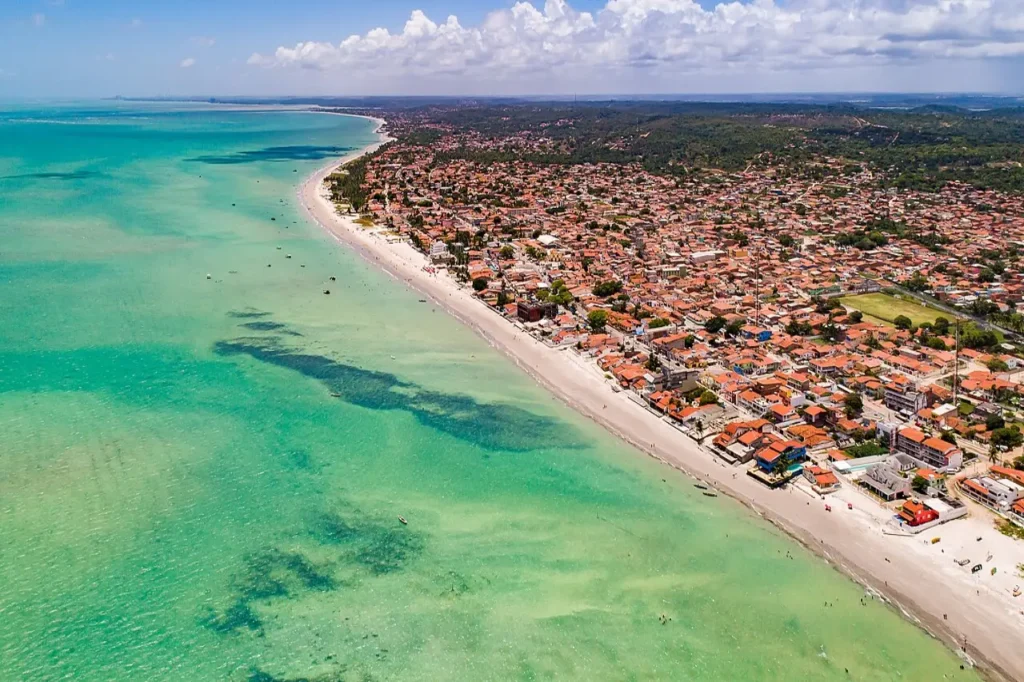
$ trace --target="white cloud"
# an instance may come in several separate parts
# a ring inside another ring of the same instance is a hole
[[[129,24],[130,27],[135,29],[143,27],[143,21],[139,18],[133,18]]]
[[[182,60],[179,64],[180,68],[189,68],[193,67],[196,63],[196,59],[192,58],[193,57],[189,57]]]
[[[202,36],[196,36],[191,39],[192,43],[200,47],[208,48],[213,47],[216,43],[216,39],[212,37]]]
[[[46,21],[46,15],[42,13],[34,13],[31,18],[32,24],[36,27],[41,27],[45,25]]]
[[[417,9],[398,34],[381,27],[334,44],[311,41],[249,57],[248,64],[266,67],[292,67],[385,77],[390,76],[470,78],[483,83],[504,77],[534,79],[545,74],[567,74],[638,73],[666,75],[692,73],[740,73],[752,70],[786,72],[843,67],[867,68],[939,60],[966,60],[1024,56],[1024,13],[1019,0],[752,0],[748,2],[724,2],[706,10],[694,0],[611,0],[594,13],[577,11],[564,0],[546,0],[541,9],[525,0],[488,15],[479,25],[466,27],[453,15],[437,24]]]

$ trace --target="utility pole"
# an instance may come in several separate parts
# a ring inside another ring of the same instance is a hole
[[[953,385],[953,401],[955,407],[958,403],[959,375],[960,339],[960,322],[958,318],[954,318],[955,332],[955,359]]]

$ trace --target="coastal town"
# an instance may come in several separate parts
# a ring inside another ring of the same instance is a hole
[[[549,346],[580,355],[606,378],[609,390],[623,393],[687,435],[713,455],[771,488],[793,484],[825,499],[843,486],[854,487],[891,511],[891,526],[900,533],[916,534],[971,513],[989,516],[1009,536],[1024,537],[1023,358],[1017,343],[1024,321],[1024,274],[1017,264],[1024,241],[1024,197],[952,183],[935,192],[879,188],[877,171],[825,156],[813,163],[846,170],[837,181],[795,177],[766,160],[736,172],[703,173],[679,179],[650,173],[638,164],[543,164],[524,161],[485,163],[460,157],[453,151],[543,150],[556,144],[539,131],[492,137],[439,127],[431,145],[393,141],[366,159],[356,196],[343,192],[344,169],[327,180],[340,211],[359,213],[362,228],[383,230],[392,239],[407,240],[429,258],[430,266],[470,288],[479,301]]]
[[[311,216],[331,234],[477,331],[572,407],[646,453],[692,476],[698,493],[738,499],[865,585],[917,619],[970,662],[1010,671],[1018,654],[998,644],[1024,623],[1024,482],[1021,330],[1024,281],[1017,273],[1018,249],[1024,246],[1024,200],[1018,195],[952,181],[937,191],[887,187],[876,170],[825,157],[815,162],[846,171],[793,173],[793,168],[760,160],[736,170],[665,175],[636,163],[550,163],[532,159],[557,143],[536,132],[485,136],[393,112],[378,121],[381,142],[311,177],[300,193]]]

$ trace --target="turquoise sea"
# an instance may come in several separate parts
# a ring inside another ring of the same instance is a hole
[[[729,500],[702,498],[687,479],[641,456],[558,403],[471,332],[330,240],[300,215],[295,188],[313,169],[374,139],[370,121],[301,112],[238,112],[204,106],[105,103],[7,106],[0,119],[0,680],[308,682],[390,680],[968,680],[954,655],[879,603],[859,604],[863,590]]]

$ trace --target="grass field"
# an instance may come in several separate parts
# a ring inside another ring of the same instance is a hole
[[[897,299],[887,294],[879,293],[872,293],[846,297],[839,299],[844,306],[861,311],[866,319],[890,325],[897,316],[903,315],[911,319],[915,325],[919,325],[923,322],[934,322],[936,317],[943,316],[952,321],[954,316],[941,311],[929,308],[913,300]]]

